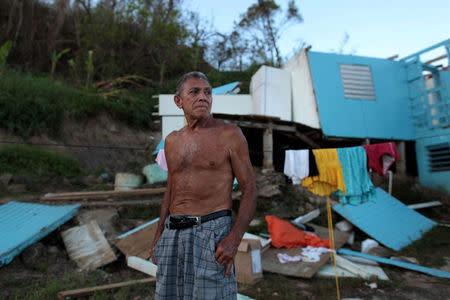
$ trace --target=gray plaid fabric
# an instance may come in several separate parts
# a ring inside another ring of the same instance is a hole
[[[189,228],[176,230],[165,228],[162,235],[158,241],[154,251],[154,255],[158,266],[156,288],[156,299],[181,299],[185,300],[192,299],[229,299],[236,300],[237,296],[237,287],[234,270],[234,265],[228,277],[224,277],[226,268],[218,263],[215,258],[215,252],[216,246],[231,230],[231,216],[225,216],[214,220],[209,221],[203,224]],[[168,224],[168,217],[165,224]]]

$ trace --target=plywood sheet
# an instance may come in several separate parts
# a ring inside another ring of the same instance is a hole
[[[143,259],[149,259],[149,251],[153,243],[154,238],[157,229],[159,218],[157,218],[125,234],[118,237],[119,241],[115,245],[124,255],[129,256],[136,256]]]
[[[280,263],[277,257],[277,253],[284,253],[290,256],[302,255],[302,248],[298,247],[294,248],[282,248],[278,249],[271,247],[262,254],[262,259],[263,271],[271,272],[289,276],[304,278],[312,278],[317,271],[330,259],[330,253],[322,254],[318,262],[289,262],[284,264]],[[340,231],[334,230],[335,247],[337,249],[343,246],[349,237],[349,234]],[[318,237],[322,238],[328,238],[328,229],[320,226],[309,224],[313,226]]]

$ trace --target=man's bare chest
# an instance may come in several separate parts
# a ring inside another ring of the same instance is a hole
[[[221,141],[219,137],[207,136],[206,137],[180,138],[176,143],[173,155],[168,159],[168,163],[172,170],[176,172],[188,169],[218,169],[224,166],[224,164],[229,164],[229,152],[224,141]]]

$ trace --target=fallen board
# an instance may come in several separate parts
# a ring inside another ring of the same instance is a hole
[[[157,218],[140,226],[132,230],[117,237],[120,240],[115,243],[115,246],[126,256],[135,256],[144,259],[149,259],[149,251],[153,243],[154,238],[157,229],[159,218]]]
[[[93,287],[88,288],[84,288],[72,290],[62,291],[57,293],[58,300],[59,299],[64,299],[68,298],[69,299],[76,298],[89,295],[94,293],[98,291],[108,290],[123,287],[140,283],[151,283],[156,281],[156,278],[145,278],[147,279],[135,280],[129,281],[111,284]]]
[[[100,191],[82,192],[60,193],[55,194],[49,193],[39,199],[43,201],[58,200],[72,200],[105,199],[115,197],[140,196],[159,194],[166,192],[166,188],[152,188],[150,189],[141,189],[121,191]]]
[[[61,233],[68,255],[71,259],[75,261],[80,269],[85,270],[93,270],[99,267],[114,261],[117,259],[96,221],[94,220],[85,225],[73,227]]]
[[[316,273],[330,258],[330,253],[322,254],[318,262],[291,262],[283,264],[278,261],[277,254],[280,253],[284,253],[290,256],[302,255],[302,248],[298,247],[289,249],[283,248],[278,249],[271,247],[262,254],[262,261],[263,271],[271,272],[289,276],[304,278],[312,278]],[[338,231],[334,229],[335,248],[337,249],[343,246],[349,237],[348,233]],[[328,229],[323,227],[310,224],[315,230],[315,232],[319,238],[329,238]]]
[[[364,258],[373,260],[381,263],[388,264],[408,269],[424,273],[438,277],[445,278],[450,278],[450,273],[441,270],[425,267],[411,263],[404,262],[380,257],[372,255],[362,253],[346,249],[339,249],[338,252],[340,254],[344,254],[356,256]]]
[[[38,241],[69,220],[78,212],[79,204],[62,206],[51,206],[39,204],[16,202],[10,202],[0,206],[0,266],[10,263],[14,257],[27,247]]]
[[[333,206],[333,209],[354,225],[382,244],[394,250],[398,251],[421,237],[426,232],[436,225],[436,223],[418,213],[384,191],[380,188],[376,188],[376,196],[374,201],[370,201],[357,205],[348,205],[338,204]]]

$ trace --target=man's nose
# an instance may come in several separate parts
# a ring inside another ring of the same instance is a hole
[[[208,97],[208,95],[206,91],[200,91],[199,95],[199,99],[205,101],[207,101]]]

